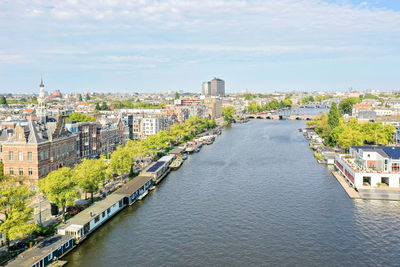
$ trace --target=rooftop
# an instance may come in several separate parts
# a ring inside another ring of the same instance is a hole
[[[73,237],[67,236],[63,236],[57,235],[46,239],[40,242],[35,246],[25,251],[19,255],[13,260],[8,263],[7,266],[14,267],[19,267],[32,266],[35,262],[43,257],[48,255],[51,251],[57,248],[72,238]]]
[[[124,185],[119,189],[112,194],[125,195],[131,195],[135,192],[152,178],[153,177],[147,176],[137,176],[130,181]]]

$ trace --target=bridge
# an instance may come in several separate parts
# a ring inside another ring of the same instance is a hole
[[[261,113],[258,113],[254,114],[245,114],[244,116],[248,119],[255,119],[274,120],[311,120],[319,116],[320,115],[315,115],[295,114],[283,114],[285,113],[279,114],[271,114]]]

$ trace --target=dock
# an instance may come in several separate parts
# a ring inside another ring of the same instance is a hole
[[[345,179],[345,178],[341,176],[338,172],[335,171],[331,173],[334,175],[334,176],[338,181],[341,185],[345,191],[351,199],[359,199],[361,198],[358,192],[352,187],[351,187]]]

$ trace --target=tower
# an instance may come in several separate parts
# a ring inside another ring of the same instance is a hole
[[[47,118],[46,99],[43,81],[42,77],[41,79],[40,90],[38,98],[38,106],[36,110],[37,120],[38,122],[42,123],[46,123]]]

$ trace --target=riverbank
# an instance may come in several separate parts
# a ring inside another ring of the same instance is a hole
[[[87,239],[91,233],[95,231],[125,208],[141,200],[164,179],[171,171],[170,165],[178,155],[172,154],[163,157],[158,160],[153,162],[142,171],[140,176],[136,177],[129,181],[124,181],[120,188],[106,196],[99,201],[90,206],[71,218],[64,224],[59,225],[58,230],[58,234],[53,235],[43,240],[37,245],[24,251],[7,264],[11,266],[30,266],[34,265],[47,266],[56,260],[63,257],[76,247],[83,241]],[[219,134],[220,135],[223,127],[218,127],[198,134],[194,139],[196,143],[201,142],[197,139],[202,138],[207,145],[211,145]],[[59,254],[53,254],[58,247],[62,247]],[[199,152],[202,145],[197,145],[195,152]],[[210,138],[204,138],[211,134]]]

